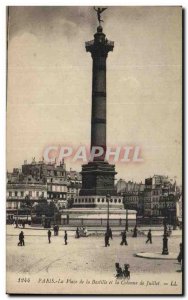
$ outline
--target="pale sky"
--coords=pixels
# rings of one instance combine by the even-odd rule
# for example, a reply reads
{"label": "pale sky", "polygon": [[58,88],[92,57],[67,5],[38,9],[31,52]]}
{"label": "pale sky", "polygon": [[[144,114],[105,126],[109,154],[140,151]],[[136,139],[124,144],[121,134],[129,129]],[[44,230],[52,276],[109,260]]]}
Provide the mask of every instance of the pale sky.
{"label": "pale sky", "polygon": [[[44,148],[48,145],[72,145],[76,147],[90,144],[92,61],[90,54],[85,52],[85,41],[92,40],[97,26],[96,15],[92,7],[11,7],[9,25],[8,74],[7,118],[7,169],[10,170],[14,167],[20,167],[25,160],[31,161],[31,158],[41,159]],[[155,174],[176,176],[179,183],[181,182],[181,162],[182,92],[182,32],[181,7],[110,7],[103,13],[104,31],[108,39],[115,42],[114,51],[109,53],[107,61],[107,141],[109,146],[120,145],[138,145],[142,147],[142,156],[144,160],[142,163],[116,163],[117,178],[140,181]],[[81,170],[81,164],[68,161],[66,166]]]}

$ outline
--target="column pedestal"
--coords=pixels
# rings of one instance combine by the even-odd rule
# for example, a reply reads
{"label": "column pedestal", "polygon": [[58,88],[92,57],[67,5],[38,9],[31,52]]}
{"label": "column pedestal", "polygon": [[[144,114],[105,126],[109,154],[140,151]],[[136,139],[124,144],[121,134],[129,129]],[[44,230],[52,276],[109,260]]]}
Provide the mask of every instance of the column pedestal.
{"label": "column pedestal", "polygon": [[95,162],[90,162],[86,165],[83,165],[81,175],[82,173],[82,188],[80,191],[80,196],[95,195],[99,195],[104,196],[108,194],[112,196],[117,195],[117,192],[114,184],[116,172],[115,171],[115,166],[103,161],[97,161],[99,162],[93,161]]}

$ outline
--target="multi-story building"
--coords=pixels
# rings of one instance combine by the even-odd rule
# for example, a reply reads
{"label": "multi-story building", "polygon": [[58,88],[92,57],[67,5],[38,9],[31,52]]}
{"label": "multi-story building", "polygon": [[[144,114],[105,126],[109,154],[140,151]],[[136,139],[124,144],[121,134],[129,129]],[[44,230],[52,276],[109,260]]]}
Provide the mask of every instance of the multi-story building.
{"label": "multi-story building", "polygon": [[80,173],[71,169],[69,169],[71,170],[66,172],[67,184],[67,198],[68,200],[72,200],[77,196],[79,196],[79,192],[81,188],[82,184],[82,177]]}
{"label": "multi-story building", "polygon": [[118,194],[124,197],[124,202],[125,208],[137,210],[137,215],[148,218],[156,218],[161,217],[162,219],[166,216],[168,223],[174,223],[178,215],[180,215],[181,206],[180,199],[181,193],[181,189],[176,185],[176,181],[165,176],[157,175],[153,175],[155,176],[145,179],[145,184],[141,183],[136,183],[132,181],[127,181],[120,179],[117,183],[117,188]]}
{"label": "multi-story building", "polygon": [[169,224],[173,224],[175,221],[177,217],[177,209],[180,197],[180,193],[175,181],[171,179],[170,180],[167,176],[155,175],[154,176],[145,180],[145,187],[143,200],[144,204],[143,215],[146,217],[161,217],[166,218]]}
{"label": "multi-story building", "polygon": [[131,181],[126,182],[125,180],[121,179],[117,182],[117,191],[119,195],[123,196],[125,208],[135,210],[140,214],[142,212],[143,208],[143,197],[144,185],[141,181],[141,183],[138,183]]}
{"label": "multi-story building", "polygon": [[24,165],[22,165],[22,171],[23,175],[30,175],[37,180],[37,181],[42,180],[45,182],[47,181],[47,177],[49,179],[57,178],[62,179],[62,180],[66,178],[66,166],[63,160],[58,166],[55,162],[53,163],[46,163],[42,160],[43,161],[36,162],[34,158],[33,161],[31,163],[27,163],[27,161],[24,162]]}
{"label": "multi-story building", "polygon": [[29,174],[38,181],[41,180],[45,183],[47,184],[47,197],[48,201],[54,201],[58,207],[59,209],[64,208],[67,206],[67,188],[66,171],[66,167],[63,160],[58,166],[56,163],[48,163],[48,164],[43,161],[36,162],[34,158],[32,162],[32,163],[27,164],[27,162],[26,161],[22,167],[22,172],[25,176]]}
{"label": "multi-story building", "polygon": [[53,177],[55,178],[47,178],[47,195],[48,201],[52,201],[56,203],[56,204],[60,210],[67,207],[67,183],[65,179],[63,178]]}
{"label": "multi-story building", "polygon": [[159,201],[162,194],[161,186],[161,182],[158,177],[154,176],[153,178],[149,178],[145,179],[145,185],[143,201],[144,201],[144,211],[143,209],[144,216],[155,216],[159,215]]}
{"label": "multi-story building", "polygon": [[6,203],[7,219],[13,219],[13,218],[17,213],[18,215],[18,210],[21,210],[21,206],[25,203],[26,199],[27,196],[31,202],[31,206],[32,206],[42,201],[47,199],[47,185],[40,181],[39,182],[35,180],[32,176],[28,176],[24,177],[21,181],[21,179],[18,173],[18,178],[16,182],[15,177],[13,177],[13,181],[12,182],[10,176],[7,185],[6,197],[7,199]]}
{"label": "multi-story building", "polygon": [[17,182],[19,178],[21,173],[21,169],[15,168],[14,167],[13,172],[7,172],[7,177],[6,175],[7,183],[10,183]]}
{"label": "multi-story building", "polygon": [[36,202],[41,200],[41,197],[46,199],[48,202],[53,201],[61,212],[62,208],[67,208],[69,200],[73,200],[75,196],[79,196],[79,191],[81,187],[81,177],[80,173],[72,170],[66,172],[66,166],[63,161],[58,165],[55,163],[46,163],[43,161],[36,162],[34,158],[31,163],[24,162],[21,169],[15,168],[14,167],[13,172],[7,172],[7,210],[8,214],[13,214],[17,208],[19,209],[26,196],[29,196],[32,200]]}

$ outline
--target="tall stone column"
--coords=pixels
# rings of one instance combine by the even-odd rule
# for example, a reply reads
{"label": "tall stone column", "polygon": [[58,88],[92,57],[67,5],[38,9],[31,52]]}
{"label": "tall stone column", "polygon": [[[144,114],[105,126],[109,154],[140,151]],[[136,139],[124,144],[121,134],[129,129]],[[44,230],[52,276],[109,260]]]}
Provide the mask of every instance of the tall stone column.
{"label": "tall stone column", "polygon": [[108,40],[105,35],[101,26],[98,26],[97,31],[94,35],[94,40],[86,42],[86,51],[91,53],[92,58],[93,62],[92,79],[92,107],[91,130],[91,148],[95,146],[103,147],[104,151],[103,155],[96,157],[94,161],[90,161],[87,165],[82,165],[82,187],[79,194],[81,196],[102,195],[106,196],[108,194],[112,195],[116,195],[117,193],[114,183],[116,173],[114,165],[110,165],[107,161],[104,160],[106,148],[106,79],[106,62],[109,51],[113,51],[114,43]]}
{"label": "tall stone column", "polygon": [[92,108],[91,131],[91,148],[94,146],[98,146],[103,147],[104,151],[104,155],[95,159],[98,161],[103,161],[106,149],[106,61],[109,51],[113,51],[114,43],[107,40],[105,35],[101,26],[98,25],[97,32],[94,36],[94,40],[86,42],[86,51],[90,52],[93,60],[92,81]]}

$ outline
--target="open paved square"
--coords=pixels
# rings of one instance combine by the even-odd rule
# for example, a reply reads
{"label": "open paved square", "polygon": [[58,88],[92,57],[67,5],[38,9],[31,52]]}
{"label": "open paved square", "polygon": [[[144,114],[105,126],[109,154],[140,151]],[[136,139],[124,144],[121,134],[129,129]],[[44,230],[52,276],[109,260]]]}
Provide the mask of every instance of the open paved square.
{"label": "open paved square", "polygon": [[[43,230],[40,234],[31,236],[29,230],[23,230],[25,234],[25,247],[17,247],[18,237],[17,235],[7,236],[7,264],[8,270],[12,272],[30,273],[39,273],[43,270],[50,272],[54,272],[57,270],[64,272],[70,271],[74,272],[76,271],[93,272],[100,273],[102,269],[104,273],[114,274],[115,270],[115,262],[118,262],[122,265],[126,263],[130,264],[131,273],[141,273],[146,272],[163,273],[175,272],[180,269],[178,262],[175,260],[156,260],[140,258],[133,256],[139,252],[161,252],[162,248],[162,237],[158,236],[153,237],[153,244],[145,244],[146,237],[138,237],[136,238],[128,237],[128,246],[120,246],[121,236],[114,236],[112,241],[110,239],[110,247],[104,248],[104,236],[91,236],[79,239],[75,239],[74,232],[68,232],[68,245],[65,247],[63,236],[64,232],[61,230],[59,236],[54,237],[52,233],[52,243],[48,244],[47,231]],[[169,252],[179,253],[179,244],[181,241],[181,237],[174,236],[168,239],[169,247]],[[14,229],[15,234],[21,230],[19,229]]]}
{"label": "open paved square", "polygon": [[[166,278],[171,274],[172,276],[181,276],[180,272],[181,267],[177,260],[159,260],[134,257],[137,252],[160,252],[162,249],[162,236],[157,236],[153,237],[153,244],[145,244],[146,237],[138,237],[136,238],[128,237],[128,246],[120,246],[121,236],[116,234],[110,242],[110,247],[104,247],[104,236],[91,236],[83,238],[75,239],[73,231],[68,232],[68,245],[65,247],[63,237],[64,231],[60,231],[59,236],[54,237],[52,233],[51,244],[48,243],[47,234],[47,230],[23,230],[25,234],[25,247],[17,247],[18,239],[18,234],[21,229],[15,229],[11,227],[7,229],[7,274],[17,274],[17,277],[44,276],[44,275],[51,276],[55,274],[72,278],[81,274],[87,277],[96,276],[115,278],[115,263],[119,262],[122,267],[126,263],[130,264],[131,278],[138,276],[143,277],[145,273],[153,278],[153,274]],[[174,236],[169,239],[169,252],[179,253],[179,244],[181,241],[181,237]],[[34,235],[35,231],[38,235]]]}

